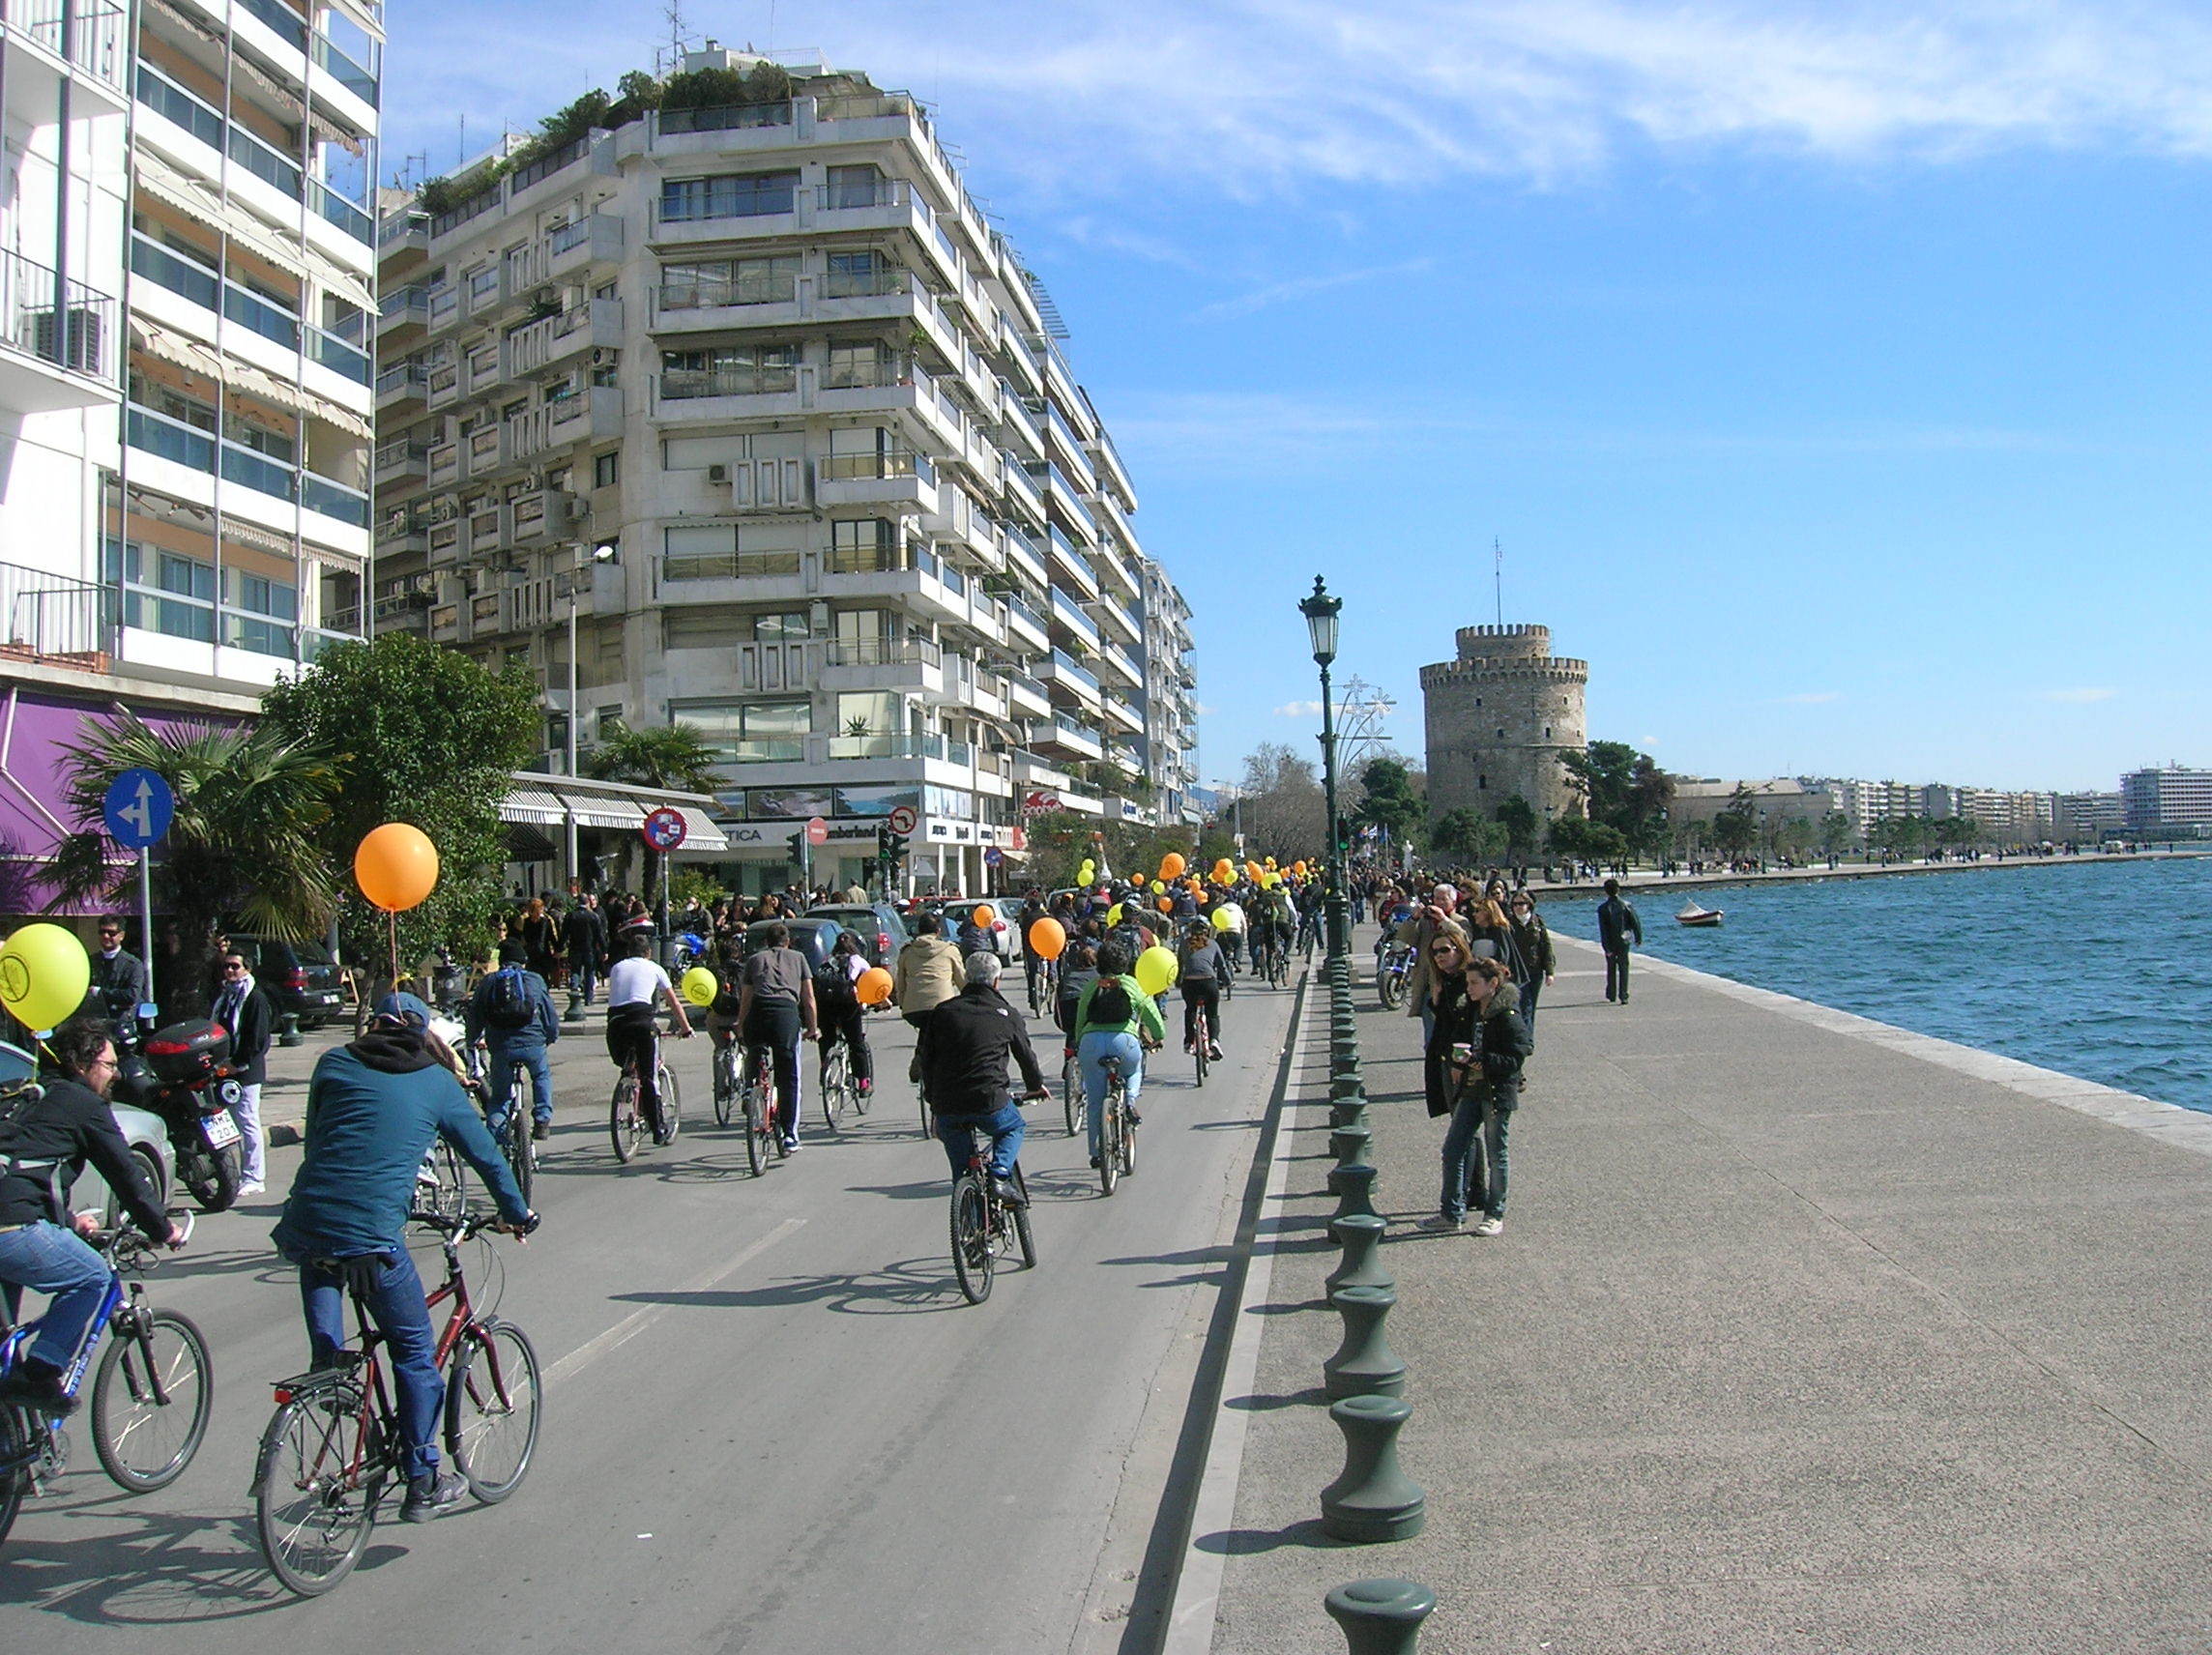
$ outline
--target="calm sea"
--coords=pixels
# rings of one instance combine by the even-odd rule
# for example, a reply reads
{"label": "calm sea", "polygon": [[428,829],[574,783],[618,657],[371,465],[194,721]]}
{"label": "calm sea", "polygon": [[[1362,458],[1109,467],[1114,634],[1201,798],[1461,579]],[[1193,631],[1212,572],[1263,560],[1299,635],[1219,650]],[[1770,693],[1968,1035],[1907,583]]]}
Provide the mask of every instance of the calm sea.
{"label": "calm sea", "polygon": [[[2166,861],[2110,861],[2034,868],[1994,866],[1933,874],[1640,893],[1636,899],[1649,952],[1698,969],[2186,1107],[2212,1113],[2212,858]],[[1554,896],[1546,911],[1556,928],[1595,940],[1594,904]],[[1689,896],[1727,913],[1723,927],[1703,931],[1675,925],[1673,915]]]}

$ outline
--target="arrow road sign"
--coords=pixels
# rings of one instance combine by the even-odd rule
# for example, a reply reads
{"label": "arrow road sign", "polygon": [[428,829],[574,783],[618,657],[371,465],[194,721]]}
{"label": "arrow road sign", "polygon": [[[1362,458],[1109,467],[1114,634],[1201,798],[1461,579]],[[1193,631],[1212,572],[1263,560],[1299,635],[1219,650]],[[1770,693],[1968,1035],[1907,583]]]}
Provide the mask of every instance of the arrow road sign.
{"label": "arrow road sign", "polygon": [[888,826],[893,832],[901,834],[912,834],[918,823],[918,813],[911,806],[901,805],[896,807],[888,815]]}
{"label": "arrow road sign", "polygon": [[118,775],[103,797],[103,817],[109,834],[124,848],[142,851],[164,838],[173,821],[175,798],[169,784],[156,771],[143,768],[128,769]]}

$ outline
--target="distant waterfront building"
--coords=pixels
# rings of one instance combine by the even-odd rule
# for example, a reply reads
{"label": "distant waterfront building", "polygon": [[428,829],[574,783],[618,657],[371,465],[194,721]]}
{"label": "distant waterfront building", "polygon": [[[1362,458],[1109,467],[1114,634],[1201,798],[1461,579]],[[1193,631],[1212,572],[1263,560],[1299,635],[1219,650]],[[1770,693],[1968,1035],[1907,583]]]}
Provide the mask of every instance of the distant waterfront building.
{"label": "distant waterfront building", "polygon": [[1670,827],[1677,828],[1692,823],[1707,826],[1732,803],[1739,788],[1747,793],[1756,819],[1762,829],[1785,826],[1800,819],[1818,830],[1829,814],[1843,807],[1829,788],[1798,778],[1737,780],[1676,777],[1669,816]]}
{"label": "distant waterfront building", "polygon": [[2057,836],[2076,841],[2096,841],[2124,828],[2123,797],[2117,792],[2085,792],[2054,795],[2052,832]]}
{"label": "distant waterfront building", "polygon": [[2129,833],[2152,833],[2176,828],[2191,836],[2202,836],[2204,829],[2212,829],[2212,770],[2175,766],[2137,769],[2121,777],[2122,825]]}
{"label": "distant waterfront building", "polygon": [[1547,625],[1513,624],[1466,626],[1456,631],[1457,659],[1422,667],[1429,809],[1433,818],[1466,807],[1490,818],[1499,805],[1518,795],[1536,810],[1540,823],[1582,813],[1582,798],[1562,762],[1564,755],[1586,748],[1585,706],[1588,665],[1582,659],[1553,656]]}

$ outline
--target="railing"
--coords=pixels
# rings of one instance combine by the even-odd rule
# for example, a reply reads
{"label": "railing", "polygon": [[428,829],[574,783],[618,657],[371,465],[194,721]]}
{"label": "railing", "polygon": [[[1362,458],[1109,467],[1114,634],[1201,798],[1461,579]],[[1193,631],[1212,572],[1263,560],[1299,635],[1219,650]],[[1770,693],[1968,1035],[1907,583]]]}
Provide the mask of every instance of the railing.
{"label": "railing", "polygon": [[310,179],[308,183],[311,206],[319,216],[357,241],[373,246],[374,224],[368,214],[319,181]]}
{"label": "railing", "polygon": [[904,207],[916,200],[912,185],[903,180],[883,178],[871,180],[817,186],[816,204],[819,210],[827,212]]}
{"label": "railing", "polygon": [[307,22],[299,13],[281,4],[279,0],[240,0],[241,8],[270,28],[296,49],[306,51],[309,33]]}
{"label": "railing", "polygon": [[503,197],[498,182],[493,181],[478,192],[447,212],[435,216],[430,221],[430,235],[434,239],[443,235],[500,205]]}
{"label": "railing", "polygon": [[350,92],[373,108],[378,106],[380,99],[377,77],[320,34],[313,42],[313,59]]}
{"label": "railing", "polygon": [[723,218],[751,218],[790,215],[796,210],[796,180],[766,188],[755,187],[741,192],[734,186],[718,190],[712,188],[693,194],[661,195],[654,202],[654,221],[658,224],[705,221]]}
{"label": "railing", "polygon": [[0,655],[42,660],[69,660],[94,665],[105,650],[108,633],[104,589],[99,585],[14,564],[0,563]]}
{"label": "railing", "polygon": [[1056,589],[1051,594],[1050,602],[1054,618],[1095,646],[1100,642],[1100,632],[1094,622]]}
{"label": "railing", "polygon": [[408,210],[393,213],[378,225],[378,246],[380,250],[391,247],[417,233],[427,235],[428,221],[427,216],[418,211]]}
{"label": "railing", "polygon": [[416,394],[426,394],[428,376],[426,370],[419,364],[404,363],[382,370],[375,378],[374,389],[378,397],[414,388]]}
{"label": "railing", "polygon": [[802,760],[805,756],[804,738],[737,738],[714,740],[713,757],[720,763],[748,763]]}
{"label": "railing", "polygon": [[793,120],[792,104],[787,101],[779,102],[690,108],[660,111],[657,118],[658,132],[668,134],[727,131],[791,125]]}
{"label": "railing", "polygon": [[661,578],[666,581],[779,576],[797,576],[800,571],[800,554],[797,551],[764,550],[695,554],[663,554]]}
{"label": "railing", "polygon": [[1072,656],[1058,649],[1054,649],[1048,658],[1059,672],[1073,679],[1096,692],[1100,687],[1098,679],[1087,669],[1079,665]]}
{"label": "railing", "polygon": [[943,759],[946,755],[946,739],[940,735],[888,734],[833,737],[830,740],[828,756],[832,759],[871,759],[903,758]]}
{"label": "railing", "polygon": [[0,340],[44,362],[109,384],[114,380],[116,301],[79,282],[67,283],[67,305],[57,303],[58,279],[53,270],[18,254],[0,250]]}
{"label": "railing", "polygon": [[904,116],[919,118],[919,111],[912,99],[904,94],[891,93],[875,95],[859,94],[820,98],[816,100],[816,116],[818,120],[829,121]]}
{"label": "railing", "polygon": [[125,12],[123,8],[81,3],[68,9],[66,30],[64,0],[15,0],[5,8],[9,26],[17,28],[50,51],[97,79],[121,90],[128,59],[124,46]]}
{"label": "railing", "polygon": [[507,186],[509,196],[515,195],[584,158],[590,147],[589,137],[579,137],[509,175]]}
{"label": "railing", "polygon": [[299,349],[301,322],[296,313],[289,312],[226,279],[222,295],[222,312],[226,319],[272,342],[293,351]]}
{"label": "railing", "polygon": [[1044,618],[1033,606],[1018,594],[1010,592],[1004,595],[1004,602],[1008,610],[1027,619],[1041,635],[1049,629]]}
{"label": "railing", "polygon": [[954,595],[965,595],[968,588],[968,581],[961,571],[950,563],[942,561],[936,572],[943,585]]}
{"label": "railing", "polygon": [[822,297],[831,300],[895,296],[910,293],[923,294],[921,284],[912,273],[902,269],[885,267],[866,271],[827,271],[823,278]]}
{"label": "railing", "polygon": [[369,517],[369,494],[307,472],[300,475],[300,499],[303,507],[359,528],[366,529]]}
{"label": "railing", "polygon": [[365,530],[369,520],[369,495],[247,448],[217,437],[149,409],[133,405],[127,409],[126,442],[135,449],[223,479],[287,501]]}
{"label": "railing", "polygon": [[224,120],[216,110],[154,71],[149,65],[139,64],[135,83],[136,101],[219,152],[223,147]]}
{"label": "railing", "polygon": [[429,293],[419,287],[410,286],[386,296],[380,306],[381,315],[388,319],[409,312],[417,313],[425,324],[429,320],[431,307]]}
{"label": "railing", "polygon": [[715,308],[795,302],[797,297],[797,276],[769,276],[719,281],[713,280],[661,284],[658,290],[658,306],[662,311]]}
{"label": "railing", "polygon": [[737,366],[710,369],[676,369],[664,371],[660,379],[660,394],[666,400],[680,400],[735,395],[775,394],[797,391],[799,370],[795,363],[752,366]]}
{"label": "railing", "polygon": [[865,479],[884,480],[913,477],[931,483],[935,480],[934,464],[927,455],[908,450],[887,450],[827,455],[822,462],[822,475],[825,479],[837,480]]}
{"label": "railing", "polygon": [[373,462],[375,471],[380,475],[387,471],[418,463],[426,463],[430,446],[424,442],[401,440],[381,445],[374,451]]}
{"label": "railing", "polygon": [[930,639],[866,637],[855,639],[832,640],[828,647],[827,663],[831,666],[942,665],[942,648]]}
{"label": "railing", "polygon": [[1095,748],[1101,745],[1100,739],[1097,734],[1063,714],[1056,714],[1053,721],[1056,728],[1064,736],[1080,744]]}
{"label": "railing", "polygon": [[1042,700],[1049,698],[1046,686],[1030,674],[1018,671],[1008,671],[1005,676],[1009,685],[1018,685],[1028,690],[1037,699]]}
{"label": "railing", "polygon": [[363,385],[371,384],[373,370],[370,357],[321,329],[310,326],[306,332],[306,355],[308,359]]}

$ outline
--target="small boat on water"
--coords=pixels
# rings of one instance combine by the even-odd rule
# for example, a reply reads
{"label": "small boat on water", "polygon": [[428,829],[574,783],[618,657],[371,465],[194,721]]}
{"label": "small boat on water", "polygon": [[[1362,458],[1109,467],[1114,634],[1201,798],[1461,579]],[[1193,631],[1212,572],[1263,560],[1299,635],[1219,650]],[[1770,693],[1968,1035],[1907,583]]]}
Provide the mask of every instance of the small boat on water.
{"label": "small boat on water", "polygon": [[1723,921],[1724,911],[1703,909],[1693,900],[1688,902],[1675,915],[1677,922],[1685,926],[1700,927],[1719,927]]}

